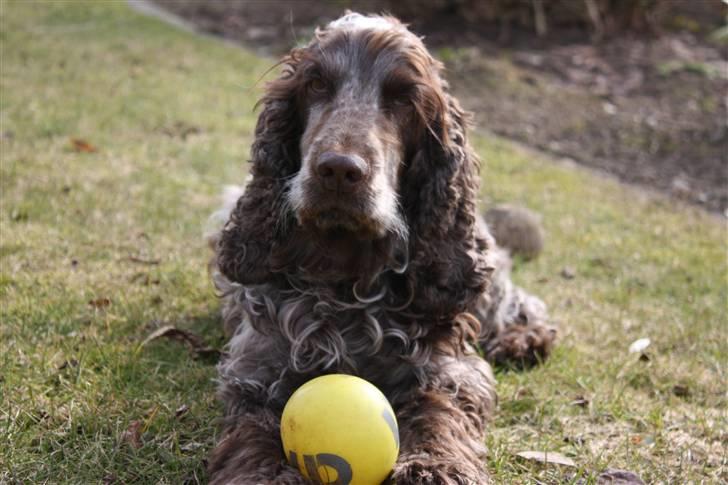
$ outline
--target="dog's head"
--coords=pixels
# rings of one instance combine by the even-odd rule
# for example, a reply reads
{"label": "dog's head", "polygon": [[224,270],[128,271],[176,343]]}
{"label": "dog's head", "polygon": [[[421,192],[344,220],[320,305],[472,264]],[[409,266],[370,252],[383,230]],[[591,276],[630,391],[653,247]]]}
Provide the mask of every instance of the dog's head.
{"label": "dog's head", "polygon": [[[350,13],[318,30],[310,45],[292,50],[283,60],[283,73],[268,85],[252,151],[253,176],[223,232],[218,253],[218,265],[228,278],[246,284],[259,284],[283,275],[322,282],[363,281],[368,285],[385,273],[406,274],[403,293],[441,291],[460,301],[464,292],[483,290],[485,264],[478,255],[474,233],[478,162],[466,144],[464,115],[440,75],[442,65],[430,55],[421,40],[396,19],[386,16],[366,16]],[[424,297],[435,300],[433,308],[443,299],[435,293]]]}

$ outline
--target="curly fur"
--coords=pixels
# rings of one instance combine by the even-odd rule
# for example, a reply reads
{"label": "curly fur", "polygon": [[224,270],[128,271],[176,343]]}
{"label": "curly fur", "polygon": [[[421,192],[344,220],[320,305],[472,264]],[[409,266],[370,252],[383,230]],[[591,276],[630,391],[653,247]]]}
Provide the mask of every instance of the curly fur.
{"label": "curly fur", "polygon": [[[494,382],[489,364],[475,353],[479,341],[490,360],[532,363],[546,357],[554,337],[542,302],[511,284],[508,274],[510,261],[476,213],[480,163],[466,140],[466,116],[440,76],[441,65],[429,55],[420,39],[391,17],[348,15],[318,31],[310,45],[294,50],[282,61],[284,72],[267,87],[252,149],[252,176],[221,231],[210,238],[216,254],[211,266],[215,283],[224,298],[223,319],[231,338],[228,357],[220,364],[220,395],[226,407],[225,434],[210,458],[211,483],[304,483],[302,477],[286,465],[279,439],[279,417],[290,394],[308,379],[327,373],[347,373],[361,376],[379,387],[392,403],[401,427],[401,455],[390,480],[399,484],[487,483],[483,466],[486,425],[495,405]],[[331,237],[307,221],[316,219],[293,203],[292,185],[314,182],[301,179],[319,142],[314,136],[325,123],[333,124],[368,130],[369,141],[364,145],[349,144],[369,157],[389,160],[377,168],[396,190],[396,205],[387,205],[389,213],[377,219],[360,204],[375,203],[382,193],[367,185],[368,198],[357,204],[362,220]],[[406,65],[409,106],[386,108],[383,100],[369,116],[384,121],[373,128],[328,99],[312,104],[309,77],[320,56],[366,64],[368,72]],[[320,106],[321,120],[312,128],[313,106]]]}

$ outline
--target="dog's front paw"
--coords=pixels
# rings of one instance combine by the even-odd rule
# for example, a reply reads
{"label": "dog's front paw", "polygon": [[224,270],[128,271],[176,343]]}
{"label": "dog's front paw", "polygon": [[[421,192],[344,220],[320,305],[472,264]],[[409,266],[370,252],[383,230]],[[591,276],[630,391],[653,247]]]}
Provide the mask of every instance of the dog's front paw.
{"label": "dog's front paw", "polygon": [[462,463],[448,463],[432,460],[427,457],[414,457],[396,464],[389,482],[384,482],[390,485],[483,485],[489,483],[485,470],[476,466],[466,466]]}
{"label": "dog's front paw", "polygon": [[539,322],[522,324],[516,323],[509,325],[498,335],[484,346],[486,359],[494,364],[521,368],[528,368],[543,362],[550,354],[556,335],[556,328]]}

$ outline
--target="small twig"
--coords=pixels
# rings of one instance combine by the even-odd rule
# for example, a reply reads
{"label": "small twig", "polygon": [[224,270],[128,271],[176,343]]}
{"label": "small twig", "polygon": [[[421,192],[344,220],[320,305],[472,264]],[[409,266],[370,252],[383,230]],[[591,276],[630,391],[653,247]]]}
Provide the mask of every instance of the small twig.
{"label": "small twig", "polygon": [[140,264],[151,265],[156,265],[160,264],[160,260],[158,259],[145,259],[134,256],[128,256],[126,259],[129,261]]}
{"label": "small twig", "polygon": [[179,329],[171,325],[165,325],[152,333],[142,342],[139,348],[144,347],[151,342],[160,338],[166,338],[180,342],[187,346],[194,358],[198,358],[211,359],[217,361],[223,353],[218,349],[207,345],[202,337],[191,332]]}

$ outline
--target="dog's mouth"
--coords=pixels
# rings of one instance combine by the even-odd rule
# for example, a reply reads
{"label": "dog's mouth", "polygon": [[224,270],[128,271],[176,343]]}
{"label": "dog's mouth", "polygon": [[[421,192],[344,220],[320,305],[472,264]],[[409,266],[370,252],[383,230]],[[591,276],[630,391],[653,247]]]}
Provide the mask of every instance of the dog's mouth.
{"label": "dog's mouth", "polygon": [[384,229],[381,223],[366,215],[353,211],[347,210],[340,208],[326,208],[315,211],[302,213],[298,218],[302,226],[311,229],[327,239],[352,239],[368,240],[380,238],[384,235]]}

